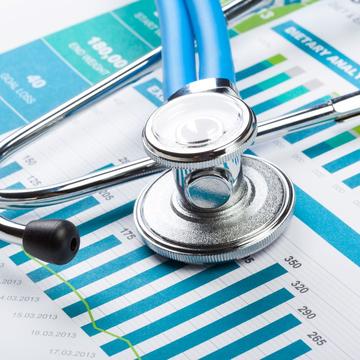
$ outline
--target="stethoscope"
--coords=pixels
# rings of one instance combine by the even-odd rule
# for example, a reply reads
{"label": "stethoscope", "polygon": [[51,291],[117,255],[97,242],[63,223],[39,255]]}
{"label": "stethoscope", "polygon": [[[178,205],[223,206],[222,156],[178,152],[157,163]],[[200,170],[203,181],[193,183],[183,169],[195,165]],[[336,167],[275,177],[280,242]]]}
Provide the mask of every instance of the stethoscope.
{"label": "stethoscope", "polygon": [[[164,92],[167,102],[151,115],[143,130],[143,141],[148,157],[58,184],[34,189],[0,191],[0,207],[5,208],[29,208],[59,204],[110,187],[159,172],[164,173],[141,192],[135,204],[134,219],[138,232],[146,244],[158,254],[177,260],[190,263],[214,263],[241,258],[263,249],[281,235],[291,219],[295,202],[294,190],[291,181],[279,168],[265,160],[243,153],[254,142],[330,121],[341,121],[360,114],[360,92],[336,98],[318,106],[286,115],[257,124],[254,112],[239,98],[235,83],[233,65],[225,18],[230,20],[270,1],[235,0],[222,9],[218,0],[156,0],[162,35],[162,58],[164,78]],[[161,51],[159,47],[118,72],[30,124],[15,132],[0,142],[0,152],[2,160],[88,104],[138,79],[155,68],[159,63]],[[24,226],[0,216],[0,239],[23,246],[26,252],[47,262],[61,264],[69,262],[79,250],[80,240],[76,226],[66,220],[34,220]],[[194,37],[199,57],[199,74],[196,73]]]}

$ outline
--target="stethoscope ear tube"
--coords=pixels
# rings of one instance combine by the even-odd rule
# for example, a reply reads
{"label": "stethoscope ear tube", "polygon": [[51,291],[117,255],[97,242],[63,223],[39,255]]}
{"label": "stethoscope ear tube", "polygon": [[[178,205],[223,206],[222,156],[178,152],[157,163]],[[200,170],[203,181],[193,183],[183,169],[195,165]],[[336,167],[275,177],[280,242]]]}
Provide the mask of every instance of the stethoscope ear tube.
{"label": "stethoscope ear tube", "polygon": [[65,264],[72,260],[78,251],[80,246],[80,239],[79,234],[75,225],[69,221],[65,220],[36,220],[28,223],[25,228],[23,236],[23,247],[25,251],[35,257],[47,262],[60,265]]}

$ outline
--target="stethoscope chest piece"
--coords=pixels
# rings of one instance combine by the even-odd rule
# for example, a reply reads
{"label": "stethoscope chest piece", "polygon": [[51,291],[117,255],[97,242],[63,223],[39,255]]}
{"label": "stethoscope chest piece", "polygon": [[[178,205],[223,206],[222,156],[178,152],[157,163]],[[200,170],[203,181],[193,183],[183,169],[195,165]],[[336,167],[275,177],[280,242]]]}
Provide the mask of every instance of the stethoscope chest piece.
{"label": "stethoscope chest piece", "polygon": [[262,249],[276,239],[284,230],[293,212],[295,198],[292,184],[285,174],[272,164],[262,159],[241,153],[253,142],[256,135],[256,119],[251,110],[232,91],[230,85],[226,89],[208,86],[206,91],[195,91],[203,86],[200,81],[156,111],[150,118],[144,130],[144,142],[147,153],[155,160],[171,169],[142,191],[136,202],[134,214],[137,229],[145,243],[158,254],[187,263],[214,263],[242,258]]}
{"label": "stethoscope chest piece", "polygon": [[264,248],[280,236],[285,229],[293,212],[295,197],[293,187],[290,181],[277,167],[266,161],[253,156],[243,155],[242,160],[243,181],[239,200],[227,207],[214,211],[202,211],[189,208],[185,206],[174,185],[173,175],[171,171],[165,173],[141,193],[136,203],[134,212],[137,229],[145,243],[158,254],[180,261],[188,263],[214,263],[243,258]]}

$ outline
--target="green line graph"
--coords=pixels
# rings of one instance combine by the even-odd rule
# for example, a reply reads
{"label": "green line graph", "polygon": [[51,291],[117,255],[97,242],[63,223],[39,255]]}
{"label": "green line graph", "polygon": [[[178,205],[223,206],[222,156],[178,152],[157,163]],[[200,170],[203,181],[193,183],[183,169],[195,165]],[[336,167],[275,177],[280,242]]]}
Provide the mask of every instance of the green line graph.
{"label": "green line graph", "polygon": [[126,343],[127,345],[132,351],[136,358],[136,359],[141,360],[141,358],[139,354],[133,345],[129,340],[114,333],[101,328],[97,326],[96,322],[91,309],[87,301],[81,294],[72,284],[59,274],[48,266],[37,259],[31,255],[24,251],[27,256],[49,272],[56,277],[67,286],[71,289],[71,290],[79,299],[84,305],[86,309],[90,319],[90,321],[95,330],[99,331]]}

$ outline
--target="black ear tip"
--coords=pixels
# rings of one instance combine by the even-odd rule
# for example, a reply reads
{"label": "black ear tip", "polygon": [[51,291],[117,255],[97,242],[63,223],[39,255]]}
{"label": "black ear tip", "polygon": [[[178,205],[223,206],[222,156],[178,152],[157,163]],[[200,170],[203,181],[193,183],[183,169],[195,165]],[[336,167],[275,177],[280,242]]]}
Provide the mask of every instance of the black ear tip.
{"label": "black ear tip", "polygon": [[67,263],[73,259],[79,249],[80,243],[80,238],[76,226],[67,220],[36,220],[27,224],[25,230],[23,238],[23,244],[24,250],[35,257],[50,263],[61,265]]}

